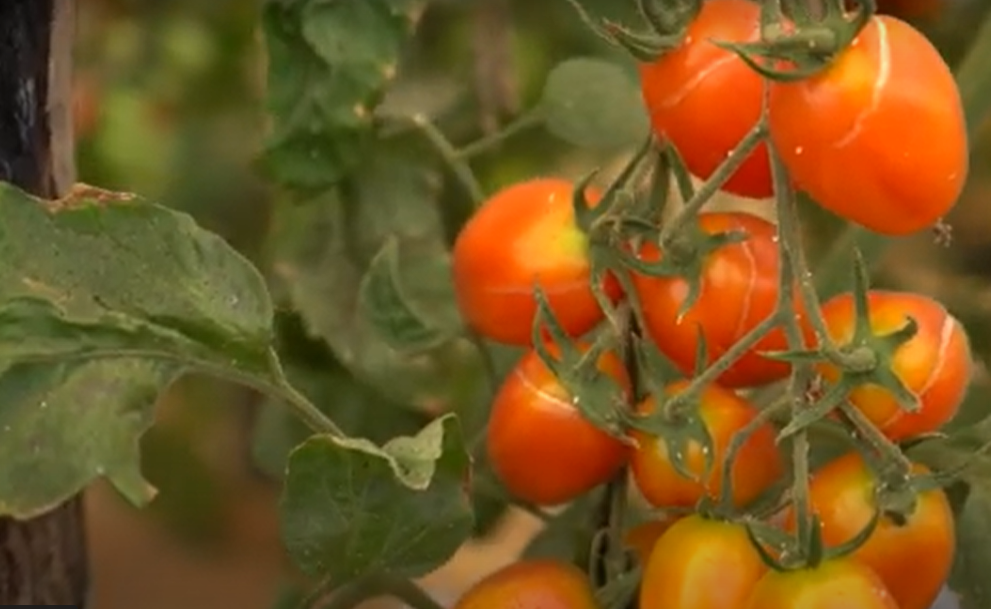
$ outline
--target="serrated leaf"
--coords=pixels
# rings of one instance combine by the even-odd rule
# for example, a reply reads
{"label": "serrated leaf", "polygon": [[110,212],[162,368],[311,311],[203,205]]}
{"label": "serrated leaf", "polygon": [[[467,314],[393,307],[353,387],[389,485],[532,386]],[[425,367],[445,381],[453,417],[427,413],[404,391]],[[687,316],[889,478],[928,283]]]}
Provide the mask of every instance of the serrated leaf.
{"label": "serrated leaf", "polygon": [[389,346],[404,352],[418,352],[428,350],[439,345],[451,337],[452,333],[431,325],[414,307],[404,292],[399,267],[399,242],[394,238],[389,238],[372,260],[359,287],[358,305],[367,316],[371,324]]}
{"label": "serrated leaf", "polygon": [[0,460],[5,464],[0,477],[0,513],[24,518],[41,513],[82,489],[95,478],[105,476],[136,505],[147,501],[154,494],[139,472],[138,439],[151,423],[151,409],[158,394],[182,372],[192,369],[270,381],[268,354],[271,335],[272,305],[259,272],[220,238],[198,227],[189,216],[128,196],[78,185],[63,201],[43,202],[11,186],[0,183],[0,434]]}
{"label": "serrated leaf", "polygon": [[311,192],[323,190],[336,184],[362,161],[362,153],[372,137],[372,110],[381,99],[386,85],[393,78],[401,47],[412,31],[417,10],[422,3],[417,0],[364,0],[360,2],[317,0],[269,0],[265,3],[262,22],[269,58],[267,92],[272,128],[264,154],[264,161],[276,180],[290,188]]}
{"label": "serrated leaf", "polygon": [[412,354],[399,352],[383,339],[358,301],[360,282],[370,260],[390,234],[400,239],[402,250],[399,270],[409,301],[434,328],[461,327],[453,295],[450,261],[441,233],[432,183],[419,172],[423,169],[406,152],[398,156],[383,146],[382,153],[343,188],[295,205],[283,205],[278,208],[272,242],[275,275],[290,305],[301,314],[310,335],[325,342],[341,363],[363,382],[378,389],[388,398],[420,404],[428,402],[441,408],[479,404],[486,397],[482,363],[474,347],[464,339],[455,339],[425,353]]}
{"label": "serrated leaf", "polygon": [[435,420],[414,437],[399,437],[380,447],[364,439],[338,438],[322,435],[312,437],[292,452],[280,509],[283,537],[289,553],[304,572],[313,576],[329,577],[338,585],[369,573],[385,571],[404,577],[417,577],[427,574],[446,562],[471,534],[474,519],[466,490],[470,465],[456,417],[448,416]]}
{"label": "serrated leaf", "polygon": [[604,149],[615,149],[638,144],[648,133],[649,123],[638,87],[632,78],[617,64],[605,60],[592,58],[573,58],[558,64],[549,74],[542,96],[542,105],[546,119],[546,128],[554,135],[576,146]]}

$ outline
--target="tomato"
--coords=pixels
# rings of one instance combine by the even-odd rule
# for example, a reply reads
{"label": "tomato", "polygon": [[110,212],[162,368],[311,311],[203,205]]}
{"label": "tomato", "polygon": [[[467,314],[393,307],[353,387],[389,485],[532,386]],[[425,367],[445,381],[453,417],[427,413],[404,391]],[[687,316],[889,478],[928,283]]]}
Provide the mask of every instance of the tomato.
{"label": "tomato", "polygon": [[906,23],[889,16],[873,16],[849,48],[840,53],[831,66],[808,79],[772,85],[769,102],[769,134],[797,187],[803,190],[826,209],[880,234],[901,236],[929,227],[950,210],[963,189],[968,169],[968,144],[960,95],[950,69],[926,37]]}
{"label": "tomato", "polygon": [[[876,572],[897,602],[900,609],[927,609],[932,605],[948,577],[955,551],[955,532],[952,511],[946,496],[939,488],[920,493],[914,511],[901,527],[888,517],[883,517],[867,542],[850,556],[870,567]],[[828,463],[813,474],[810,490],[812,510],[819,516],[823,540],[828,547],[839,546],[855,537],[868,525],[875,511],[875,477],[858,453],[850,453]],[[929,470],[921,464],[914,464],[914,473],[926,474]],[[789,517],[789,526],[793,527],[793,512]]]}
{"label": "tomato", "polygon": [[642,564],[646,564],[655,544],[664,533],[677,521],[677,517],[672,517],[647,521],[632,528],[625,533],[623,539],[626,546],[633,550]]}
{"label": "tomato", "polygon": [[[920,409],[914,413],[903,410],[889,390],[873,385],[862,385],[851,392],[848,400],[890,438],[896,440],[936,430],[953,418],[966,393],[972,370],[972,361],[968,338],[961,324],[939,303],[925,296],[914,293],[873,290],[868,293],[870,327],[877,333],[888,333],[901,329],[911,316],[918,324],[917,335],[893,351],[891,368],[905,386],[917,396]],[[840,345],[848,343],[855,329],[853,294],[845,293],[828,300],[821,309],[830,335]],[[836,380],[840,373],[833,365],[823,364],[818,368],[827,380]]]}
{"label": "tomato", "polygon": [[[630,466],[637,486],[648,502],[658,507],[693,507],[704,495],[718,500],[722,489],[723,470],[729,444],[738,431],[753,420],[759,413],[756,407],[730,390],[711,385],[704,390],[699,401],[699,414],[713,442],[712,468],[708,477],[703,483],[705,463],[702,445],[691,443],[685,451],[685,462],[698,479],[685,478],[674,468],[666,441],[635,430],[630,433],[638,442],[639,446],[632,454]],[[741,507],[754,499],[784,474],[782,459],[777,447],[775,429],[769,424],[765,424],[749,437],[737,454],[732,473],[733,504]],[[688,385],[688,381],[677,381],[664,390],[670,395],[681,393]],[[651,412],[655,406],[652,396],[638,406],[639,412]]]}
{"label": "tomato", "polygon": [[[629,450],[624,443],[596,427],[575,408],[567,391],[540,359],[536,351],[529,351],[519,362],[505,380],[494,400],[487,431],[487,445],[489,461],[494,471],[509,491],[517,497],[536,505],[558,505],[569,501],[603,483],[615,475],[628,459]],[[621,360],[613,353],[607,352],[599,359],[599,369],[617,381],[625,390],[629,391],[629,381]],[[557,346],[551,346],[552,353],[558,353]]]}
{"label": "tomato", "polygon": [[514,609],[599,609],[591,583],[583,572],[573,565],[557,561],[533,559],[513,563],[483,578],[464,593],[457,603],[454,609],[501,609],[510,607]]}
{"label": "tomato", "polygon": [[[702,179],[708,178],[755,125],[759,120],[762,108],[762,79],[736,55],[713,44],[713,40],[732,42],[754,42],[759,40],[760,5],[746,0],[708,0],[689,27],[681,45],[652,63],[641,64],[639,69],[643,99],[649,114],[653,130],[659,138],[671,141],[682,156],[689,171]],[[724,190],[738,195],[755,198],[767,198],[773,193],[768,156],[765,145],[761,144],[724,185]]]}
{"label": "tomato", "polygon": [[[741,242],[724,245],[708,255],[700,278],[701,288],[697,299],[682,319],[678,320],[679,310],[688,294],[689,284],[683,277],[654,277],[633,273],[634,286],[643,308],[645,329],[660,350],[687,376],[694,372],[699,326],[704,335],[710,364],[748,332],[774,312],[777,305],[779,255],[774,224],[753,215],[739,212],[699,213],[698,220],[702,230],[710,235],[734,230],[748,233],[748,238]],[[787,342],[782,329],[778,328],[767,335],[717,379],[719,384],[732,388],[762,385],[784,378],[790,370],[789,364],[764,358],[759,351],[786,350]],[[652,243],[646,243],[640,251],[641,260],[656,261],[660,256],[659,249]],[[802,314],[797,314],[805,327],[810,345],[813,335]]]}
{"label": "tomato", "polygon": [[700,515],[690,515],[676,522],[656,543],[643,572],[640,594],[640,609],[741,609],[757,583],[768,569],[751,543],[743,525],[723,521],[706,519]]}
{"label": "tomato", "polygon": [[758,583],[745,607],[751,609],[900,609],[891,595],[879,578],[869,567],[850,559],[845,558],[826,561],[814,568],[791,571],[769,571]]}
{"label": "tomato", "polygon": [[[467,323],[483,335],[498,342],[517,345],[530,345],[532,325],[538,307],[533,293],[536,285],[541,286],[557,319],[570,335],[578,336],[592,329],[604,316],[591,290],[588,238],[575,223],[572,202],[573,184],[562,179],[544,178],[523,182],[507,187],[489,198],[461,230],[453,249],[453,275],[456,299]],[[621,291],[614,277],[603,286],[612,299],[618,300]],[[598,201],[601,195],[596,189],[586,191],[589,201]]]}

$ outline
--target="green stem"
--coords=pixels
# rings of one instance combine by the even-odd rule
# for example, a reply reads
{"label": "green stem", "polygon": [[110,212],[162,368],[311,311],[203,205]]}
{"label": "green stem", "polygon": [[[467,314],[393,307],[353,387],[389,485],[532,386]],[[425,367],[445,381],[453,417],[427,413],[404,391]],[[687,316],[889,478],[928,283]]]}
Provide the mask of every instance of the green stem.
{"label": "green stem", "polygon": [[844,416],[848,418],[859,434],[870,446],[881,454],[885,462],[895,465],[898,474],[907,475],[911,472],[912,467],[911,462],[898,445],[889,439],[859,410],[851,406],[848,402],[844,401],[839,407]]}
{"label": "green stem", "polygon": [[409,579],[399,577],[389,574],[380,573],[369,575],[344,586],[339,590],[325,603],[319,604],[323,595],[311,595],[298,609],[351,609],[366,601],[383,596],[389,596],[401,601],[412,609],[445,609],[418,585]]}
{"label": "green stem", "polygon": [[484,192],[467,163],[459,157],[459,153],[443,133],[424,115],[418,114],[409,119],[421,132],[432,145],[472,200],[476,208],[485,200]]}
{"label": "green stem", "polygon": [[512,137],[542,124],[544,120],[543,114],[537,107],[521,114],[495,132],[476,140],[456,151],[454,158],[458,160],[468,160],[474,157],[485,153],[497,147]]}
{"label": "green stem", "polygon": [[956,70],[956,78],[960,91],[967,127],[968,138],[973,139],[987,119],[991,110],[991,70],[988,70],[987,60],[991,55],[991,12],[985,18],[968,51]]}
{"label": "green stem", "polygon": [[660,237],[661,244],[669,242],[673,235],[680,233],[685,226],[695,217],[703,206],[719,191],[755,149],[765,140],[766,132],[766,122],[763,118],[748,133],[707,180],[702,184],[689,201],[685,202],[683,207],[663,228]]}
{"label": "green stem", "polygon": [[277,380],[275,384],[271,386],[303,422],[307,424],[312,430],[340,437],[346,437],[345,433],[328,417],[313,404],[309,399],[290,384],[274,349],[270,349],[268,353],[269,365]]}
{"label": "green stem", "polygon": [[[823,328],[822,315],[811,277],[803,263],[801,236],[794,196],[787,173],[774,146],[769,144],[768,151],[771,162],[777,212],[780,255],[779,308],[789,349],[802,350],[806,348],[803,333],[794,310],[793,286],[798,273],[799,284],[803,284],[803,297],[812,315],[818,318]],[[795,508],[798,541],[804,551],[812,537],[810,505],[809,443],[807,430],[801,429],[792,438],[792,471],[793,475],[792,498]],[[793,364],[787,391],[791,404],[791,419],[798,417],[806,406],[805,392],[812,373],[811,364]],[[805,291],[811,291],[811,297],[805,297]]]}

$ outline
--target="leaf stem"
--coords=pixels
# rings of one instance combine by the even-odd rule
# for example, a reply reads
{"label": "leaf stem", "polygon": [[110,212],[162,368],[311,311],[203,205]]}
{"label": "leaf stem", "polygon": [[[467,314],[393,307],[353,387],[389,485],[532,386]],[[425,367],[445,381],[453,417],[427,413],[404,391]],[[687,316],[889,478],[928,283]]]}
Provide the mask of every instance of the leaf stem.
{"label": "leaf stem", "polygon": [[341,428],[315,406],[307,397],[291,385],[286,375],[274,347],[268,350],[268,362],[270,370],[276,379],[274,383],[265,385],[269,394],[274,393],[283,399],[299,418],[315,432],[325,433],[339,437],[347,437]]}
{"label": "leaf stem", "polygon": [[482,203],[485,197],[484,192],[467,163],[460,157],[458,152],[447,138],[425,115],[417,114],[409,118],[413,126],[417,127],[434,148],[470,197],[476,208]]}
{"label": "leaf stem", "polygon": [[544,123],[543,113],[537,108],[533,108],[517,116],[495,132],[480,138],[464,146],[456,151],[453,158],[457,160],[467,160],[490,151],[512,137]]}
{"label": "leaf stem", "polygon": [[[778,312],[782,317],[784,331],[789,349],[802,351],[805,347],[803,333],[794,310],[794,285],[797,272],[799,282],[803,287],[803,297],[811,315],[819,319],[823,337],[827,337],[817,295],[809,273],[803,263],[801,233],[796,211],[794,194],[787,173],[773,144],[768,143],[768,151],[771,163],[777,209],[780,256],[779,281],[779,305]],[[799,544],[803,552],[813,536],[810,503],[809,445],[808,432],[803,428],[792,437],[792,498],[795,508]],[[791,406],[791,420],[797,418],[806,406],[806,388],[813,374],[810,363],[794,363],[789,377],[787,393]],[[805,292],[812,293],[807,298]]]}

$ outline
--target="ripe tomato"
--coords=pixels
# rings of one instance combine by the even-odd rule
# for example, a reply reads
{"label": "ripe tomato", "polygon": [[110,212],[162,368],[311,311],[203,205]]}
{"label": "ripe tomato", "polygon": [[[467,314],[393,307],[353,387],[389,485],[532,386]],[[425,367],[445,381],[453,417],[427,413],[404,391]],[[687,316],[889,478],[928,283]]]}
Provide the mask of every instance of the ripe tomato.
{"label": "ripe tomato", "polygon": [[874,15],[849,48],[842,52],[830,67],[806,80],[772,85],[769,103],[770,136],[797,186],[828,210],[878,233],[889,235],[910,234],[932,225],[952,208],[964,185],[968,167],[968,145],[960,96],[950,69],[926,37],[897,18]]}
{"label": "ripe tomato", "polygon": [[523,560],[509,565],[483,578],[462,595],[454,609],[500,609],[508,607],[515,609],[599,609],[591,584],[585,574],[574,565],[550,560]]}
{"label": "ripe tomato", "polygon": [[[584,335],[605,317],[591,290],[587,237],[575,223],[572,202],[573,184],[565,180],[544,178],[519,183],[499,191],[488,200],[463,227],[456,241],[453,252],[453,279],[458,305],[467,322],[481,334],[496,341],[517,345],[530,345],[533,320],[537,309],[533,288],[539,284],[545,292],[552,310],[564,329],[573,336]],[[621,292],[613,277],[603,288],[614,299],[618,299]],[[601,195],[596,189],[587,190],[588,200],[597,201]]]}
{"label": "ripe tomato", "polygon": [[[754,215],[738,212],[699,213],[698,219],[702,230],[709,234],[740,230],[750,236],[744,241],[725,245],[708,255],[700,278],[701,288],[697,299],[682,319],[678,321],[678,312],[688,294],[689,283],[681,277],[654,277],[633,273],[633,283],[643,307],[645,329],[660,350],[687,376],[694,372],[699,327],[705,338],[710,364],[748,332],[774,312],[777,303],[779,255],[774,225]],[[720,385],[732,388],[762,385],[784,378],[790,370],[789,364],[764,358],[759,351],[784,350],[788,345],[783,331],[778,327],[766,336],[717,379]],[[640,251],[641,260],[656,261],[661,255],[655,244],[646,243]],[[807,329],[807,339],[811,341],[813,334]]]}
{"label": "ripe tomato", "polygon": [[[640,444],[631,456],[631,469],[637,486],[648,502],[658,507],[693,507],[704,495],[718,500],[722,489],[723,470],[730,442],[739,430],[752,421],[759,412],[752,404],[729,390],[711,384],[700,396],[699,412],[712,440],[712,468],[708,477],[704,479],[705,467],[703,447],[695,443],[688,445],[685,456],[686,465],[699,479],[690,479],[681,475],[672,463],[666,440],[635,430],[630,433]],[[741,507],[754,499],[783,475],[784,470],[773,427],[768,424],[760,427],[747,441],[737,453],[732,472],[732,492],[734,505]],[[689,385],[688,381],[677,381],[664,389],[670,396],[679,393]],[[651,396],[637,407],[639,412],[651,412],[656,406]]]}
{"label": "ripe tomato", "polygon": [[[579,413],[567,391],[540,359],[536,351],[529,351],[519,362],[505,380],[494,400],[487,430],[488,457],[493,470],[509,491],[519,498],[537,505],[556,505],[568,502],[611,478],[626,462],[629,451],[624,443],[596,427]],[[599,369],[613,378],[628,391],[629,381],[621,360],[613,353],[607,352],[600,358]],[[550,350],[556,354],[558,349],[554,345]]]}
{"label": "ripe tomato", "polygon": [[745,607],[751,609],[900,609],[879,578],[869,567],[847,558],[825,561],[815,568],[792,571],[769,571],[758,583]]}
{"label": "ripe tomato", "polygon": [[[908,389],[918,396],[919,410],[913,413],[903,410],[888,390],[872,385],[862,385],[851,392],[848,400],[890,438],[896,440],[936,430],[953,418],[966,392],[970,380],[972,365],[968,338],[961,324],[939,303],[925,296],[914,293],[873,290],[868,293],[870,323],[875,332],[884,333],[899,330],[911,316],[918,323],[918,332],[913,338],[896,349],[892,357],[892,369]],[[821,307],[830,336],[840,345],[848,343],[853,334],[855,320],[852,294],[844,293],[829,300]],[[818,367],[826,380],[836,380],[840,373],[833,365],[823,364]]]}
{"label": "ripe tomato", "polygon": [[[875,570],[901,609],[927,609],[932,605],[949,575],[955,551],[955,532],[952,512],[947,498],[941,490],[933,489],[919,495],[915,510],[901,527],[888,517],[883,517],[868,541],[849,556]],[[811,509],[819,516],[823,540],[828,547],[838,546],[851,540],[867,526],[875,511],[875,477],[858,453],[850,453],[828,463],[813,474],[810,490]],[[915,463],[914,473],[928,474],[928,468]],[[794,516],[792,512],[788,516],[788,526],[794,527]]]}
{"label": "ripe tomato", "polygon": [[[689,171],[700,178],[708,178],[759,120],[762,107],[762,79],[736,55],[715,45],[712,41],[753,42],[759,40],[760,5],[746,0],[707,0],[690,26],[680,46],[651,63],[642,64],[639,68],[643,98],[649,114],[653,130],[660,138],[670,140],[679,151]],[[767,148],[762,143],[724,185],[726,191],[746,197],[765,198],[773,194]]]}
{"label": "ripe tomato", "polygon": [[744,527],[738,524],[707,519],[699,515],[690,515],[676,522],[657,541],[644,569],[640,593],[640,609],[741,609],[757,583],[768,569],[751,543]]}

